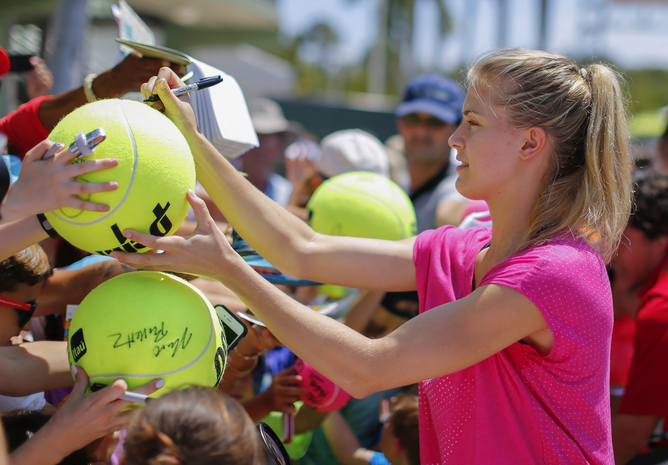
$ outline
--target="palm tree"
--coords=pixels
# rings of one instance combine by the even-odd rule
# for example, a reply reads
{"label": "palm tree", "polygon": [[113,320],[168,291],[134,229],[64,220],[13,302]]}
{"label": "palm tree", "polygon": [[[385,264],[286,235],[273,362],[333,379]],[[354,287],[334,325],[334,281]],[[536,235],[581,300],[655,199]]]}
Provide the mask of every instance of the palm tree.
{"label": "palm tree", "polygon": [[[378,19],[379,23],[377,39],[370,53],[369,62],[368,91],[378,93],[386,93],[388,89],[392,93],[400,92],[407,80],[416,73],[413,57],[414,19],[417,0],[378,0]],[[438,34],[439,42],[451,29],[450,17],[444,0],[431,0],[438,10]],[[440,55],[440,46],[436,45],[435,54]],[[349,0],[349,2],[355,2],[360,0]]]}
{"label": "palm tree", "polygon": [[317,91],[330,90],[337,84],[336,76],[339,72],[340,63],[338,53],[340,37],[328,22],[319,22],[314,24],[306,31],[295,38],[290,47],[289,59],[295,63],[299,71],[299,78],[298,87],[302,93],[308,95]]}

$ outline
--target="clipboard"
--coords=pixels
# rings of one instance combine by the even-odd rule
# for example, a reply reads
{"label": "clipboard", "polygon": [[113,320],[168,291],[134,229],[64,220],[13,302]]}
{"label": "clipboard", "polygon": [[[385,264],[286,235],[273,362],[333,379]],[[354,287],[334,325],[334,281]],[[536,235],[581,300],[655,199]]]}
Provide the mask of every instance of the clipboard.
{"label": "clipboard", "polygon": [[161,46],[144,44],[132,41],[117,38],[116,41],[121,44],[128,46],[140,53],[144,56],[150,58],[154,58],[168,61],[172,63],[184,66],[190,65],[192,62],[190,57],[183,53],[173,49]]}

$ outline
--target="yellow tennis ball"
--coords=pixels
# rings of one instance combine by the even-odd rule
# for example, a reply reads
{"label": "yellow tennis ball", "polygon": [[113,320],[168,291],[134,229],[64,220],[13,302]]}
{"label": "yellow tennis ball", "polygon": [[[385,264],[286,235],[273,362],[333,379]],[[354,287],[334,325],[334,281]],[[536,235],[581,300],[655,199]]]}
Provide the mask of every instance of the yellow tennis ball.
{"label": "yellow tennis ball", "polygon": [[311,227],[316,231],[324,234],[394,240],[398,240],[414,236],[417,232],[416,215],[410,199],[396,183],[380,175],[369,172],[351,172],[330,178],[318,187],[310,199],[306,207]]}
{"label": "yellow tennis ball", "polygon": [[109,99],[86,104],[63,118],[49,135],[49,139],[69,146],[80,132],[87,133],[101,127],[106,133],[106,138],[91,155],[75,159],[74,163],[92,159],[117,158],[120,163],[116,167],[80,176],[78,182],[96,182],[117,181],[119,186],[116,191],[84,195],[84,199],[108,205],[111,209],[106,212],[92,212],[69,208],[64,208],[45,214],[54,229],[70,243],[89,252],[107,255],[114,250],[129,252],[143,252],[149,249],[122,236],[123,229],[131,229],[159,236],[173,234],[184,220],[189,208],[186,196],[187,189],[194,189],[196,176],[193,157],[184,137],[172,122],[158,111],[144,104],[131,100]]}
{"label": "yellow tennis ball", "polygon": [[68,336],[68,355],[70,364],[82,367],[89,376],[88,393],[99,390],[122,377],[132,390],[156,378],[164,379],[166,386],[150,396],[157,397],[184,384],[217,387],[222,378],[227,358],[227,342],[215,310],[202,292],[183,279],[161,272],[139,271],[119,275],[98,286],[83,299],[71,322]]}

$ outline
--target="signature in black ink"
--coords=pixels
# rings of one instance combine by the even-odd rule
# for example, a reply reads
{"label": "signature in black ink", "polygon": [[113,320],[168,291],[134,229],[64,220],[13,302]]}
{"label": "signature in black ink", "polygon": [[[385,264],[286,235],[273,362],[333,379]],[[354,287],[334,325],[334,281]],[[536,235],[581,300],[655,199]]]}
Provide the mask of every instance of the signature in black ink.
{"label": "signature in black ink", "polygon": [[156,344],[166,337],[169,331],[165,329],[165,323],[163,322],[158,326],[148,327],[137,331],[133,331],[124,335],[123,333],[115,333],[108,336],[109,337],[116,337],[113,346],[114,349],[120,348],[124,346],[131,348],[132,344],[147,341],[151,341]]}
{"label": "signature in black ink", "polygon": [[171,358],[175,357],[179,349],[185,349],[189,343],[192,338],[193,334],[192,332],[188,332],[188,328],[186,327],[182,336],[168,343],[160,345],[156,345],[153,349],[153,353],[156,358],[165,350],[171,349]]}

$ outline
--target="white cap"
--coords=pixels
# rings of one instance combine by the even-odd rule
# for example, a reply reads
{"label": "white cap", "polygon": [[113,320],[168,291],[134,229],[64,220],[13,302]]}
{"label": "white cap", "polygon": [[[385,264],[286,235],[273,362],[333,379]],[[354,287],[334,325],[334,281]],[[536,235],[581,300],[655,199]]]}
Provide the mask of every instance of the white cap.
{"label": "white cap", "polygon": [[359,129],[350,129],[335,132],[325,137],[321,142],[321,154],[317,171],[323,175],[329,178],[345,173],[355,171],[369,171],[389,178],[389,162],[384,146],[377,138],[366,132]]}
{"label": "white cap", "polygon": [[256,98],[248,101],[248,108],[255,131],[260,134],[273,134],[288,131],[290,128],[290,123],[285,117],[282,109],[278,103],[272,100],[263,98]]}

